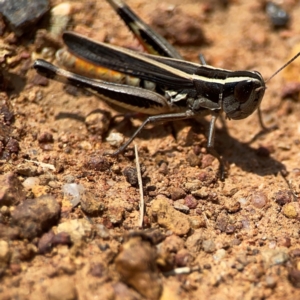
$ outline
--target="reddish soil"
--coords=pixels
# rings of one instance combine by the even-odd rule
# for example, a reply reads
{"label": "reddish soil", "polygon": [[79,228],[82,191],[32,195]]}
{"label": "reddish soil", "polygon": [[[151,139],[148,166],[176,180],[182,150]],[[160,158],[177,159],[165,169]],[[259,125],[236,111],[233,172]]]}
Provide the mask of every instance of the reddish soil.
{"label": "reddish soil", "polygon": [[[223,157],[227,167],[227,177],[223,183],[218,177],[218,161],[206,152],[206,137],[209,118],[148,126],[136,139],[142,169],[144,196],[146,208],[143,228],[138,228],[140,194],[136,181],[134,151],[129,151],[115,158],[103,156],[104,151],[115,149],[105,139],[112,131],[122,133],[127,139],[142,121],[138,119],[117,118],[109,129],[107,124],[116,113],[96,96],[41,77],[31,68],[34,59],[43,57],[56,64],[53,53],[62,45],[59,36],[50,41],[30,36],[18,38],[6,28],[0,42],[0,59],[8,52],[2,72],[1,119],[0,260],[0,299],[252,299],[300,299],[300,205],[299,201],[300,185],[300,118],[299,111],[300,59],[267,83],[267,89],[261,106],[263,119],[268,127],[277,126],[274,130],[257,136],[261,130],[256,112],[245,120],[217,122],[216,149]],[[233,70],[258,70],[266,80],[300,48],[300,4],[295,0],[284,1],[291,18],[288,27],[275,29],[265,12],[264,5],[257,2],[244,0],[214,1],[179,0],[157,1],[127,0],[128,5],[143,19],[167,38],[187,60],[197,62],[199,53],[203,54],[208,65]],[[105,1],[77,2],[73,1],[67,28],[95,39],[139,50],[139,44]],[[69,183],[81,184],[80,203],[73,207],[69,197],[62,191]],[[61,23],[55,23],[50,26],[40,25],[34,29],[44,36]],[[183,267],[190,268],[191,273],[175,275],[171,272]],[[61,1],[52,1],[51,6],[56,6]]]}

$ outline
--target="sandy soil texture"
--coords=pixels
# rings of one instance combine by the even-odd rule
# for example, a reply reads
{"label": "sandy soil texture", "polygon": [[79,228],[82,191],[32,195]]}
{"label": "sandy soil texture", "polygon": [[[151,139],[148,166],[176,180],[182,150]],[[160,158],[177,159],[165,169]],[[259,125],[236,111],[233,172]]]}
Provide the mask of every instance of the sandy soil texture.
{"label": "sandy soil texture", "polygon": [[[49,25],[42,22],[32,29],[32,34],[16,37],[1,21],[0,54],[1,64],[0,85],[0,299],[88,299],[254,299],[300,299],[300,202],[300,138],[300,58],[266,84],[267,88],[261,107],[263,119],[267,127],[277,127],[264,134],[258,134],[261,130],[256,113],[241,121],[226,120],[225,125],[218,121],[216,135],[216,149],[226,162],[227,176],[223,183],[218,177],[218,161],[208,153],[206,147],[209,118],[148,126],[136,139],[141,167],[145,207],[142,229],[138,227],[140,195],[136,171],[135,153],[131,149],[115,158],[104,156],[104,151],[117,149],[106,138],[118,139],[111,134],[116,132],[127,140],[143,120],[120,117],[114,118],[118,113],[108,106],[99,98],[85,91],[42,78],[31,68],[35,58],[43,58],[56,64],[54,52],[63,46],[60,35],[66,21],[66,29],[75,31],[97,40],[140,50],[140,46],[110,6],[104,1],[71,1],[62,19],[56,11]],[[294,0],[285,1],[283,8],[290,14],[290,22],[284,28],[275,28],[266,13],[263,1],[230,0],[224,1],[168,0],[164,1],[127,0],[128,5],[149,24],[169,40],[187,60],[197,62],[201,53],[209,65],[230,70],[258,70],[266,80],[300,49],[300,3]],[[51,1],[51,7],[57,6],[61,1]]]}

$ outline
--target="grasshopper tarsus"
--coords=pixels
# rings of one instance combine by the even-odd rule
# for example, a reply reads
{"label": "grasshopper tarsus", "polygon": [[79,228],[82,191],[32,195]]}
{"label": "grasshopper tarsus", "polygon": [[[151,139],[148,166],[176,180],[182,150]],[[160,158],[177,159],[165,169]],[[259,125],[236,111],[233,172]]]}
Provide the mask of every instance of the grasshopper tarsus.
{"label": "grasshopper tarsus", "polygon": [[212,147],[208,147],[207,149],[209,154],[210,154],[216,158],[218,160],[219,164],[219,172],[218,170],[219,176],[221,181],[224,181],[227,173],[225,169],[225,165],[223,160],[222,158],[216,150]]}

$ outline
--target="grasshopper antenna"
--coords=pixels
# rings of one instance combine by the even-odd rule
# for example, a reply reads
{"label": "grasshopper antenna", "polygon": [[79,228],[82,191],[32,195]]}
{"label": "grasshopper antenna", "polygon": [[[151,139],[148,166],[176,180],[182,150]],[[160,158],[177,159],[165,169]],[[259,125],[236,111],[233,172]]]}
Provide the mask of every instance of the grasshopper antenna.
{"label": "grasshopper antenna", "polygon": [[[299,52],[287,62],[275,72],[274,73],[273,75],[266,80],[265,79],[265,84],[269,81],[285,68],[290,64],[296,59],[300,56],[300,52]],[[269,128],[267,128],[264,124],[262,117],[262,113],[259,105],[258,110],[258,116],[260,125],[264,132],[267,132],[274,129],[275,128],[277,128],[277,126]],[[266,86],[262,86],[256,89],[256,91],[258,91],[262,89],[266,89]],[[252,140],[252,141],[256,139],[256,137]]]}
{"label": "grasshopper antenna", "polygon": [[[285,68],[300,56],[300,52],[299,52],[287,62],[281,67],[272,75],[266,80],[265,79],[265,83],[267,83],[269,81]],[[262,89],[266,89],[266,87],[260,87],[255,90],[258,91]]]}
{"label": "grasshopper antenna", "polygon": [[285,68],[297,58],[300,56],[300,52],[297,53],[297,54],[286,63],[280,68],[270,77],[266,80],[265,79],[265,83],[267,83],[269,81],[280,72]]}

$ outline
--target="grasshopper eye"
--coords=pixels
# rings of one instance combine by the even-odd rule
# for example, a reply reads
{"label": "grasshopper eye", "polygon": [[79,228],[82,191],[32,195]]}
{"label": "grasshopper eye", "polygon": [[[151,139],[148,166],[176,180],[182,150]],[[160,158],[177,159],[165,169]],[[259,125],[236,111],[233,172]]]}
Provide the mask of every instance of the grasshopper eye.
{"label": "grasshopper eye", "polygon": [[244,103],[248,100],[251,95],[251,94],[253,91],[253,81],[249,80],[245,81],[242,81],[237,84],[234,89],[234,98],[240,103]]}

